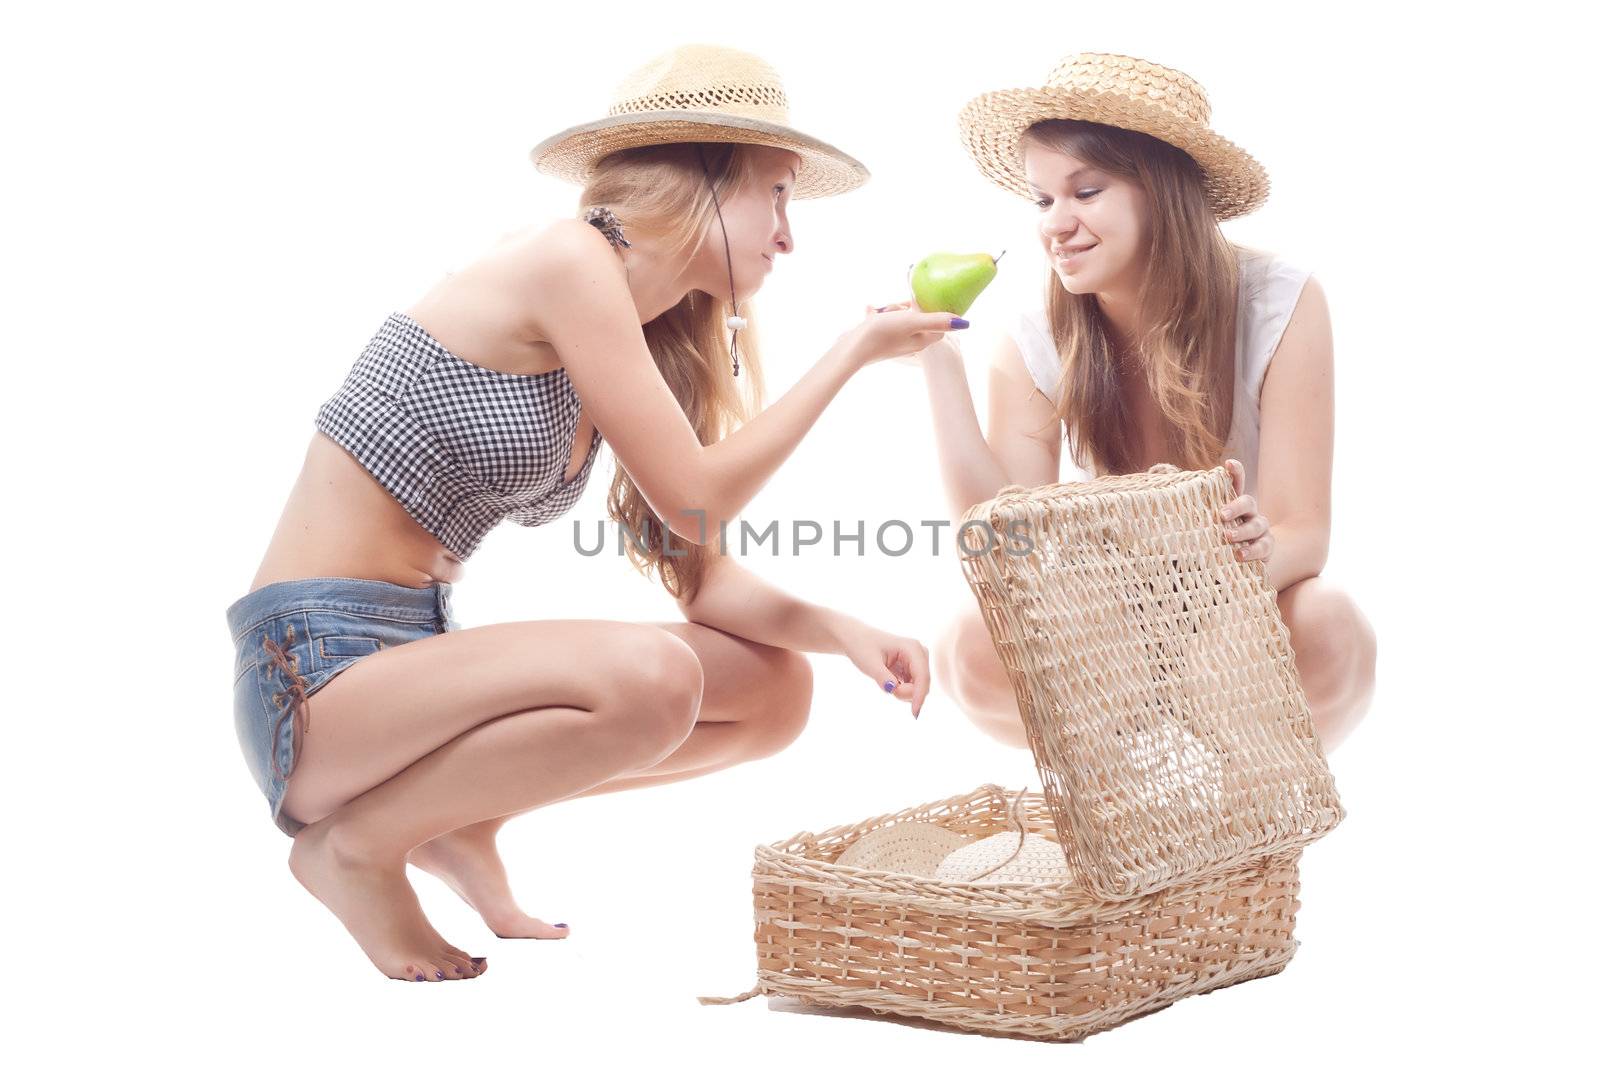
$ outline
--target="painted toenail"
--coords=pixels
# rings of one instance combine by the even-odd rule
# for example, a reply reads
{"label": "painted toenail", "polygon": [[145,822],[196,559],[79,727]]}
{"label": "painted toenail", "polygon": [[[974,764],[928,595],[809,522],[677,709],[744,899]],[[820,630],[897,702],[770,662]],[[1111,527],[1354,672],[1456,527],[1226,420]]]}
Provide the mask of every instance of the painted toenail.
{"label": "painted toenail", "polygon": [[557,923],[553,926],[560,928],[567,928],[568,924],[564,923]]}
{"label": "painted toenail", "polygon": [[445,976],[443,970],[436,970],[436,977],[441,980],[443,980]]}
{"label": "painted toenail", "polygon": [[415,978],[416,981],[426,981],[425,976],[419,973]]}

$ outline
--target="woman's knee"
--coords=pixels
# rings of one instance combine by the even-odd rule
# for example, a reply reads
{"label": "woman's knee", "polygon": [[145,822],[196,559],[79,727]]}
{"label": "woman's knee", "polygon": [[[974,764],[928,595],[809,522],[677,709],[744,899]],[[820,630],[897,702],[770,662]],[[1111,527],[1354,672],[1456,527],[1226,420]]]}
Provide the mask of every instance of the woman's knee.
{"label": "woman's knee", "polygon": [[999,696],[1009,696],[1011,691],[1010,681],[982,616],[975,610],[963,610],[940,634],[936,641],[936,655],[945,672],[944,683],[963,705],[989,703]]}
{"label": "woman's knee", "polygon": [[1027,747],[1027,741],[1011,682],[980,612],[975,609],[962,611],[937,636],[933,653],[941,675],[941,684],[949,691],[964,714],[983,732],[1001,743],[1014,747]]}
{"label": "woman's knee", "polygon": [[1286,623],[1289,627],[1297,662],[1308,681],[1322,688],[1344,691],[1358,691],[1371,685],[1375,671],[1376,655],[1376,636],[1370,622],[1349,594],[1319,576],[1294,584],[1279,595],[1279,603]]}
{"label": "woman's knee", "polygon": [[703,668],[694,650],[682,639],[653,625],[634,626],[616,649],[618,665],[608,683],[610,697],[608,713],[624,720],[624,729],[655,753],[674,751],[690,734],[698,719],[704,688]]}
{"label": "woman's knee", "polygon": [[757,759],[767,757],[785,749],[802,734],[809,720],[813,691],[813,672],[809,658],[803,653],[788,649],[766,646],[763,655],[761,710],[752,720],[758,725],[752,733],[750,758]]}

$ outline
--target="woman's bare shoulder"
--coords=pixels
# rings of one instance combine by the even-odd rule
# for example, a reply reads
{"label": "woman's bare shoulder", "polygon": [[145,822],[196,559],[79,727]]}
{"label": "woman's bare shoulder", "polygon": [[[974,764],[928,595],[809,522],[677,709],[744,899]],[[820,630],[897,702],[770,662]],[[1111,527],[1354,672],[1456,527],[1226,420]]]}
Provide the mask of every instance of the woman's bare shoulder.
{"label": "woman's bare shoulder", "polygon": [[[504,233],[481,255],[446,280],[418,304],[426,304],[436,297],[471,308],[474,316],[492,318],[505,324],[506,332],[525,345],[542,346],[548,342],[540,326],[565,298],[561,294],[573,279],[603,277],[612,270],[625,279],[624,267],[604,234],[591,225],[576,218],[559,218],[548,222],[532,224]],[[548,362],[554,354],[541,350],[540,354]]]}
{"label": "woman's bare shoulder", "polygon": [[492,248],[490,257],[502,260],[509,269],[523,276],[562,274],[575,268],[584,269],[603,263],[615,266],[620,272],[622,263],[604,234],[584,220],[573,218],[559,218],[540,224],[531,224],[503,235]]}

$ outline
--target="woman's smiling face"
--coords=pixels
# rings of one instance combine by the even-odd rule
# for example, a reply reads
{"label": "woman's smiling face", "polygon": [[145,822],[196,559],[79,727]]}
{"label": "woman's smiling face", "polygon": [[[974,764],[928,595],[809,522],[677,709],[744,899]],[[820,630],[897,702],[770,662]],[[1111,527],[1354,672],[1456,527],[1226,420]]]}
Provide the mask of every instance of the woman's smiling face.
{"label": "woman's smiling face", "polygon": [[1139,186],[1060,151],[1024,139],[1024,169],[1039,212],[1039,234],[1042,245],[1063,287],[1075,294],[1110,291],[1136,291],[1143,257],[1145,198]]}

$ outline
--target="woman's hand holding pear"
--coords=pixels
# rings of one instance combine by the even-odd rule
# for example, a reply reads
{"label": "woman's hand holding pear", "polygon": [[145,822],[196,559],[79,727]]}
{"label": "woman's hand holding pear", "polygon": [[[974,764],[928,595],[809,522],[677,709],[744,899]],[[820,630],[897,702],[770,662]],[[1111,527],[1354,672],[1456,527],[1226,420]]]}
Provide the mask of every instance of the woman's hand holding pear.
{"label": "woman's hand holding pear", "polygon": [[923,312],[911,300],[878,308],[869,306],[864,311],[864,319],[844,335],[843,339],[856,357],[858,367],[883,360],[909,355],[920,351],[954,330],[967,328],[967,321],[946,312]]}

